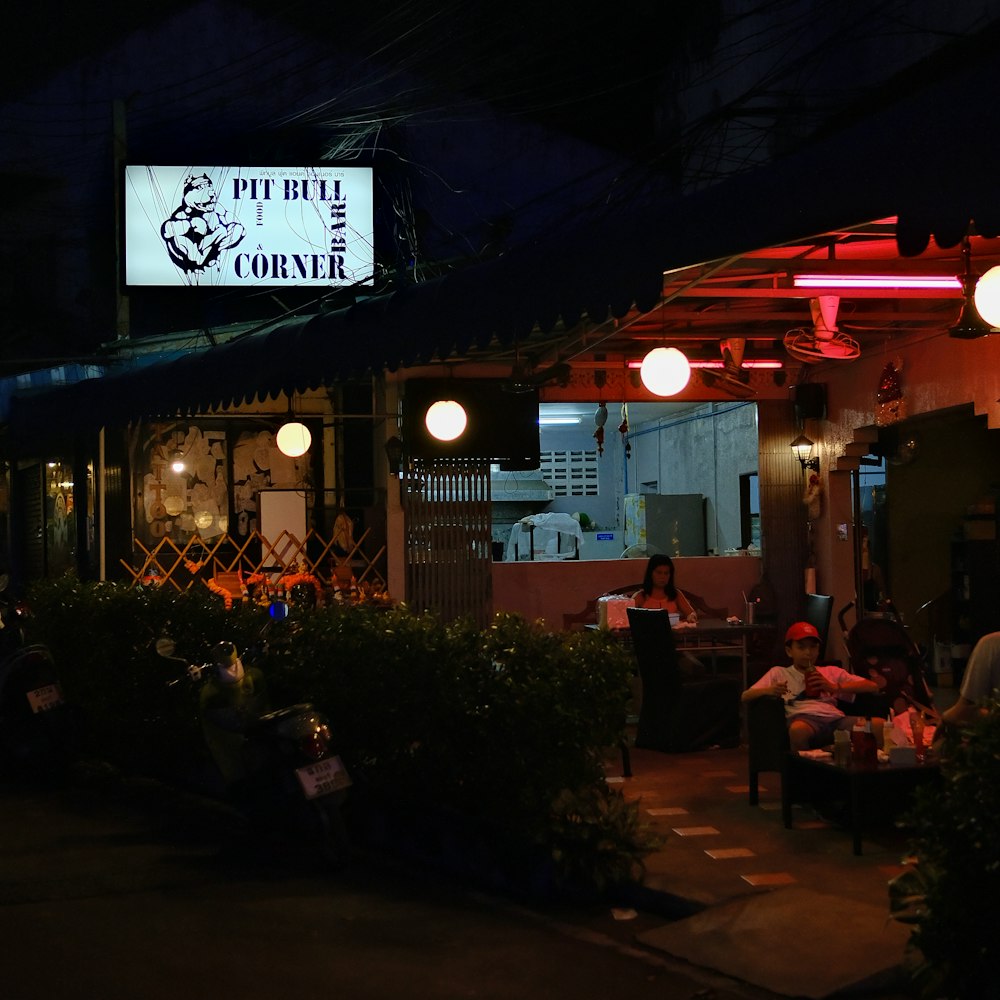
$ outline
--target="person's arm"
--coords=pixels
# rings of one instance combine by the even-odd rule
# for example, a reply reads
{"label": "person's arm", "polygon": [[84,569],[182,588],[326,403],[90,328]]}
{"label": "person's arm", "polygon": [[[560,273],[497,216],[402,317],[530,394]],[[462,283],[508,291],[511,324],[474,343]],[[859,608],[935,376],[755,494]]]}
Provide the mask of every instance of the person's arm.
{"label": "person's arm", "polygon": [[646,595],[644,590],[640,589],[632,595],[636,607],[640,608],[644,607]]}
{"label": "person's arm", "polygon": [[942,713],[942,723],[960,726],[968,724],[985,714],[985,710],[976,703],[960,695],[954,704]]}
{"label": "person's arm", "polygon": [[769,670],[765,675],[742,693],[741,701],[745,703],[753,701],[762,697],[783,697],[787,690],[787,682],[781,675]]}
{"label": "person's arm", "polygon": [[780,697],[784,695],[786,689],[786,685],[778,685],[758,686],[754,685],[743,692],[741,696],[741,701],[745,703],[767,696]]}
{"label": "person's arm", "polygon": [[[875,681],[851,673],[841,668],[827,668],[818,672],[823,682],[822,689],[836,696],[843,694],[870,693],[877,693],[879,687]],[[828,675],[828,671],[835,674],[832,678]]]}
{"label": "person's arm", "polygon": [[676,600],[678,611],[682,619],[693,622],[697,621],[697,613],[684,593],[678,589]]}

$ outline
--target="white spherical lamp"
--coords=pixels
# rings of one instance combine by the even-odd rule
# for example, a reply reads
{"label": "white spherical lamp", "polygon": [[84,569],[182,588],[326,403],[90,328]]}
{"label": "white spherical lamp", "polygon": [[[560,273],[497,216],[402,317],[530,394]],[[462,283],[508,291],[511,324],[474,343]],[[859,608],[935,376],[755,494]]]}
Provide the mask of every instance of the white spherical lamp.
{"label": "white spherical lamp", "polygon": [[445,441],[451,441],[457,438],[465,431],[467,424],[467,414],[461,404],[453,400],[439,400],[429,407],[425,416],[425,424],[429,433],[438,440]]}
{"label": "white spherical lamp", "polygon": [[284,424],[280,427],[276,435],[275,441],[280,452],[289,457],[300,457],[308,451],[311,443],[311,434],[308,428],[301,423],[292,421]]}
{"label": "white spherical lamp", "polygon": [[1000,328],[1000,266],[995,266],[986,271],[978,280],[974,294],[974,301],[977,312],[991,327]]}
{"label": "white spherical lamp", "polygon": [[656,396],[666,397],[676,395],[686,386],[690,378],[690,365],[685,355],[676,348],[656,348],[648,353],[643,360],[640,369],[640,377],[645,387]]}

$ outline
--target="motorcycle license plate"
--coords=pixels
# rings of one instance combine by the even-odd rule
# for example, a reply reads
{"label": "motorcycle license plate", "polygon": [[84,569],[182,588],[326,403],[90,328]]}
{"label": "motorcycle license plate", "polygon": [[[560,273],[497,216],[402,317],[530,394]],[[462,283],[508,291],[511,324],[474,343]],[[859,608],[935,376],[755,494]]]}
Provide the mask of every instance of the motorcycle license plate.
{"label": "motorcycle license plate", "polygon": [[27,697],[33,713],[40,713],[56,707],[63,703],[61,692],[57,684],[49,684],[27,692]]}
{"label": "motorcycle license plate", "polygon": [[296,773],[307,799],[312,799],[335,792],[348,787],[353,783],[339,756],[325,759],[316,763],[296,769]]}

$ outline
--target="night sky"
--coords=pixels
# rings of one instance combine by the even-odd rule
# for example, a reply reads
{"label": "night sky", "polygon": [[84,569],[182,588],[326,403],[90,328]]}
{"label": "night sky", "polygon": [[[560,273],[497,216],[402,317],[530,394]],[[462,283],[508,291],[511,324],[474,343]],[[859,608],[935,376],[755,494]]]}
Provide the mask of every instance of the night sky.
{"label": "night sky", "polygon": [[[706,43],[716,3],[708,0],[687,4],[662,0],[631,0],[624,10],[555,0],[509,0],[501,5],[485,0],[372,0],[360,5],[293,2],[278,4],[261,0],[232,1],[297,26],[313,38],[325,36],[335,45],[409,69],[454,92],[486,100],[499,109],[625,151],[643,144],[654,125],[661,90],[657,78],[671,46]],[[129,32],[196,4],[182,0],[90,5],[44,0],[21,5],[4,18],[4,58],[0,63],[0,88],[7,94],[22,92],[61,66]]]}

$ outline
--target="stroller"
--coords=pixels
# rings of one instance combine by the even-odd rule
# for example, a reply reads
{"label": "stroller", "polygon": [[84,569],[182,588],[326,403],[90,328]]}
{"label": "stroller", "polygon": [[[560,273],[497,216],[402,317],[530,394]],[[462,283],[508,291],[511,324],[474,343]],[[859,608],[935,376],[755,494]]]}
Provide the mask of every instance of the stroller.
{"label": "stroller", "polygon": [[880,686],[877,694],[857,695],[854,711],[864,708],[864,713],[884,717],[905,715],[914,707],[930,721],[939,722],[939,714],[933,704],[933,697],[924,673],[923,655],[893,610],[861,617],[851,629],[846,626],[845,616],[854,605],[853,601],[839,611],[838,617],[849,655],[848,669],[859,676],[873,680]]}

